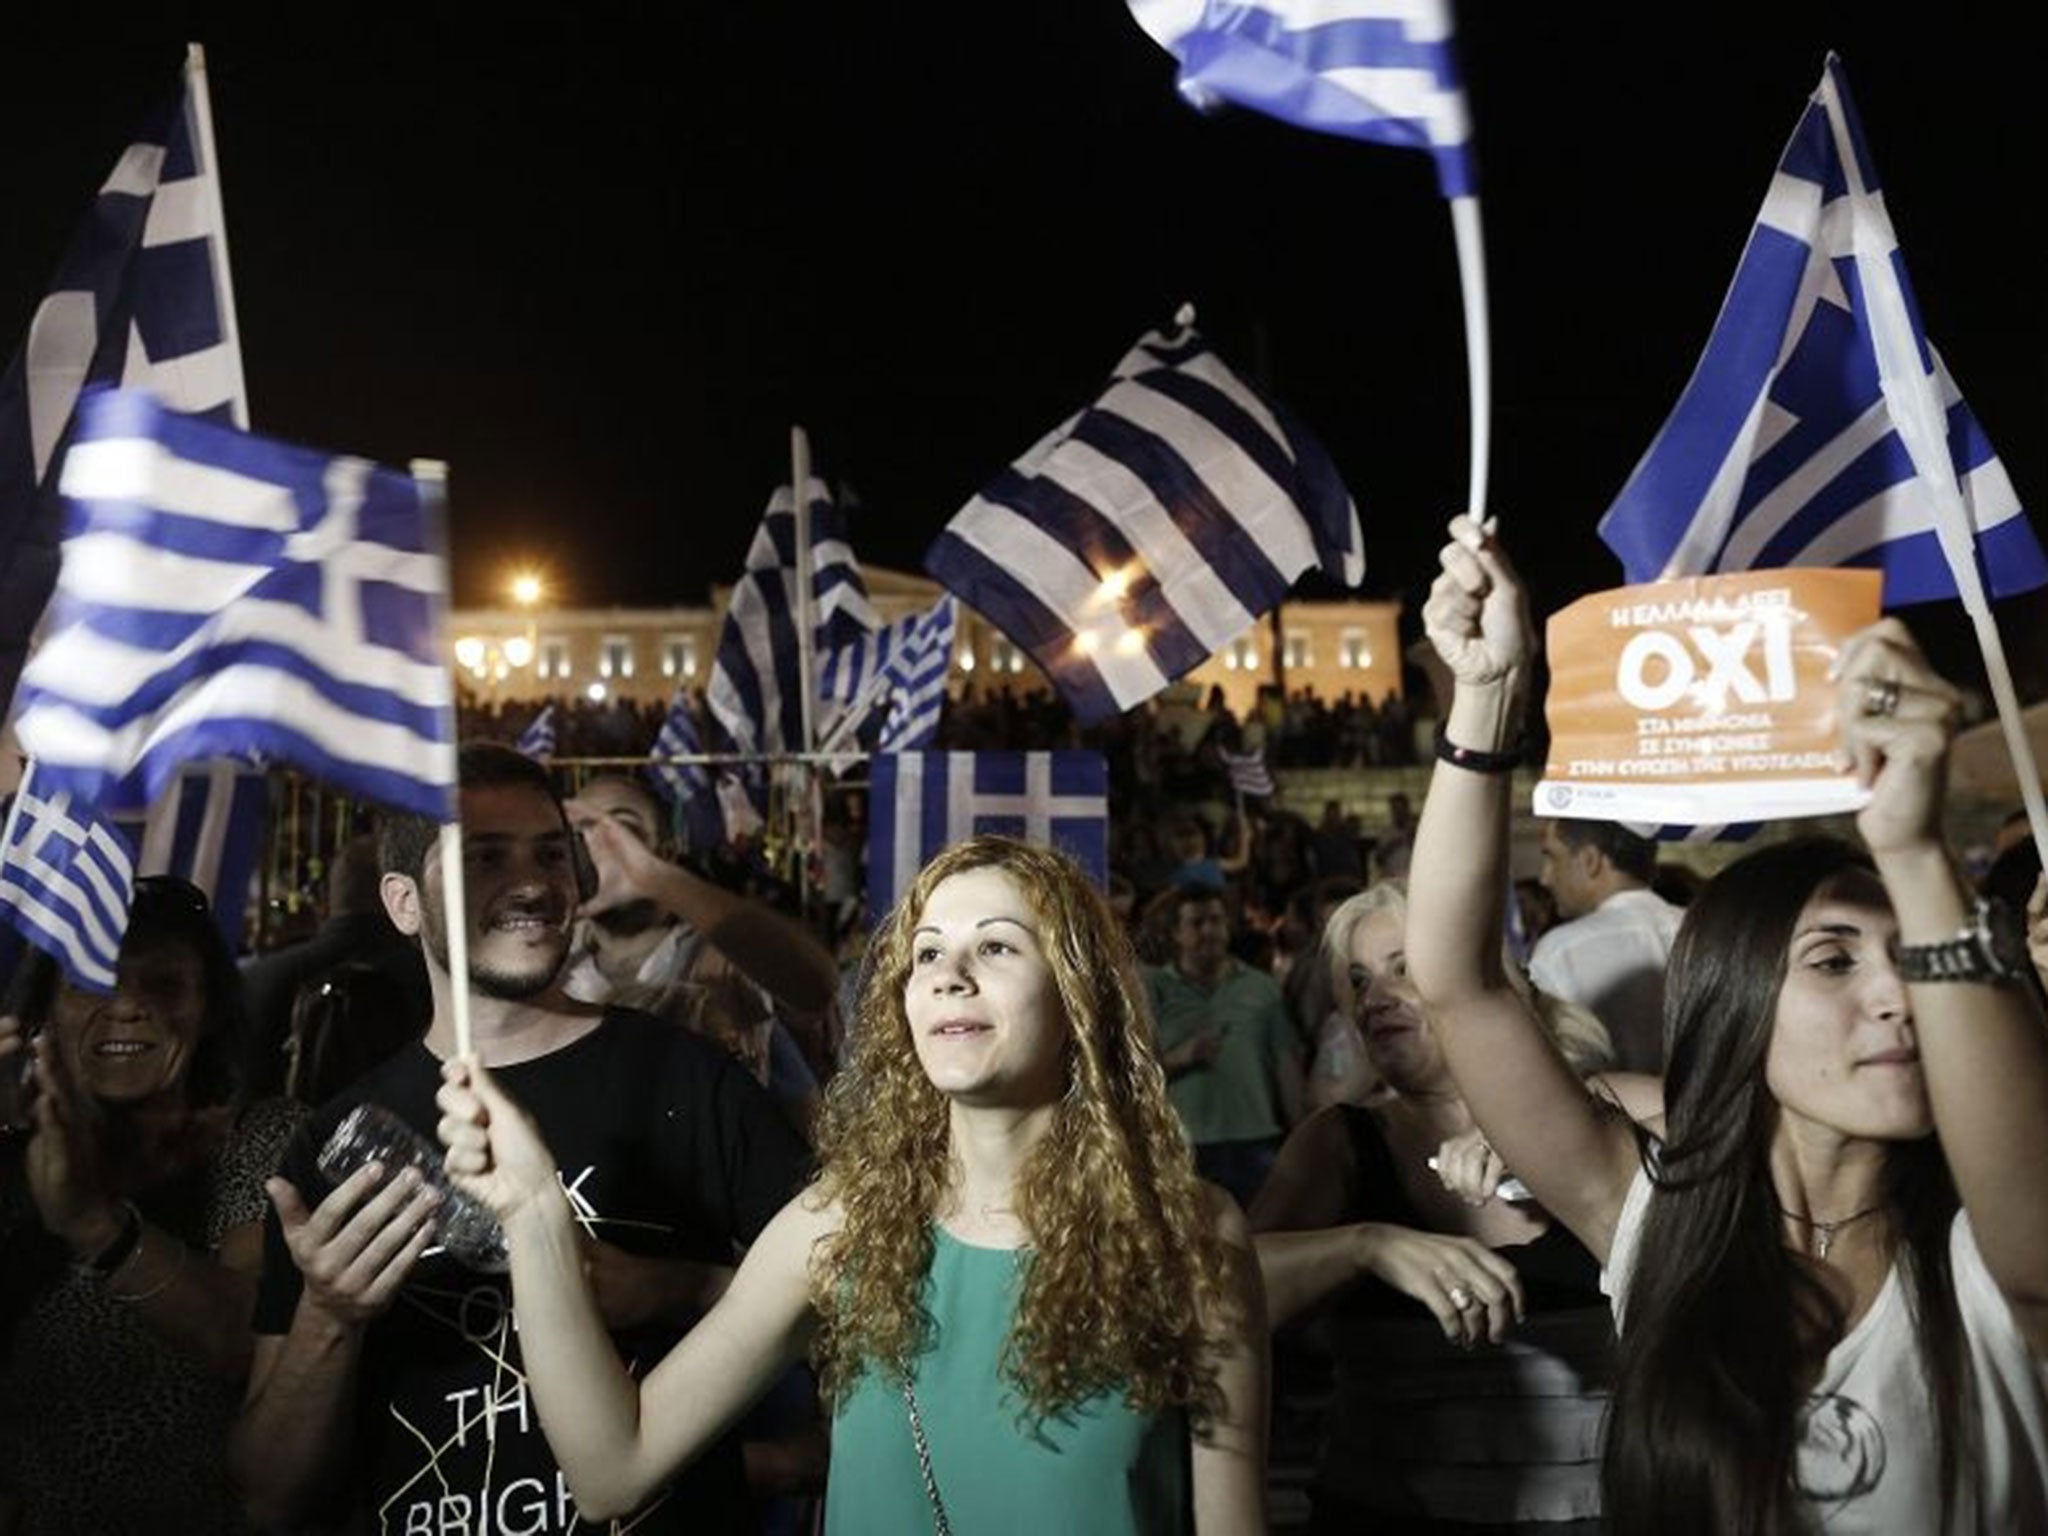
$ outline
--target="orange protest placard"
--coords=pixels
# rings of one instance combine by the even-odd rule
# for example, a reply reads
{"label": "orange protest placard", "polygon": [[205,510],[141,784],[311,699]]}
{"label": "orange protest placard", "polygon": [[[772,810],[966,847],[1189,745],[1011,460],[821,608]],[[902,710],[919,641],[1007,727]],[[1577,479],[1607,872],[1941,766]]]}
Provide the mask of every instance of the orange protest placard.
{"label": "orange protest placard", "polygon": [[1585,597],[1551,616],[1546,631],[1551,680],[1546,706],[1551,752],[1532,807],[1540,815],[1693,826],[1839,813],[1860,807],[1867,795],[1836,767],[1835,685],[1825,675],[1845,639],[1878,617],[1882,576],[1867,570],[1800,568],[1690,578],[1626,587]]}

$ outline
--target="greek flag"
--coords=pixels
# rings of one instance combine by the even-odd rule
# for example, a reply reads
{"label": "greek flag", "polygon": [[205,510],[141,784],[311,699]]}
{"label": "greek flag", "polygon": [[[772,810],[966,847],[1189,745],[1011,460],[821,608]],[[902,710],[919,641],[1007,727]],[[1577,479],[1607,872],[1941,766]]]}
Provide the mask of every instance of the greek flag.
{"label": "greek flag", "polygon": [[97,992],[112,992],[134,890],[136,853],[125,834],[75,803],[69,790],[47,792],[33,764],[17,792],[7,820],[0,857],[0,909],[10,926],[32,943],[56,957],[73,983]]}
{"label": "greek flag", "polygon": [[1100,753],[1081,751],[1027,752],[885,753],[874,758],[870,783],[869,910],[877,919],[893,907],[922,866],[946,846],[980,833],[1003,834],[1055,847],[1071,856],[1100,885],[1106,886],[1108,871],[1108,783],[1106,761]]}
{"label": "greek flag", "polygon": [[687,687],[678,687],[654,745],[649,775],[659,792],[682,818],[689,846],[694,849],[714,848],[724,839],[725,829],[719,798],[703,764],[669,761],[677,757],[695,757],[703,754]]}
{"label": "greek flag", "polygon": [[53,480],[82,387],[92,383],[115,383],[151,389],[172,408],[246,425],[247,411],[215,167],[211,162],[203,63],[194,48],[178,100],[156,115],[121,156],[69,248],[0,383],[0,712],[12,695],[30,634],[42,614],[57,578],[63,516]]}
{"label": "greek flag", "polygon": [[[1935,500],[1918,476],[1886,399],[1858,257],[1889,263],[1905,298],[1921,367],[1932,374],[1947,413],[1947,445],[1991,594],[2022,592],[2048,582],[2048,563],[1987,436],[1924,334],[1877,178],[1839,62],[1830,54],[1823,77],[1782,156],[1707,347],[1678,404],[1599,526],[1602,537],[1622,560],[1628,583],[1704,573],[1801,565],[1881,567],[1887,607],[1958,595],[1935,530]],[[1851,155],[1864,190],[1851,190]]]}
{"label": "greek flag", "polygon": [[138,851],[137,872],[142,876],[169,874],[188,880],[205,892],[230,952],[240,952],[247,922],[251,880],[261,858],[269,808],[269,777],[261,770],[230,762],[185,765],[142,817],[115,816],[115,825],[129,832]]}
{"label": "greek flag", "polygon": [[937,731],[946,697],[946,680],[951,666],[957,625],[957,608],[952,595],[946,595],[926,613],[911,618],[899,644],[884,667],[889,702],[878,742],[878,750],[885,753],[919,750],[929,745]]}
{"label": "greek flag", "polygon": [[1233,791],[1240,795],[1257,798],[1268,798],[1276,794],[1276,787],[1266,763],[1263,752],[1258,749],[1239,754],[1219,747],[1218,754],[1226,770]]}
{"label": "greek flag", "polygon": [[1435,159],[1440,188],[1446,199],[1476,192],[1470,123],[1452,45],[1453,29],[1447,0],[1129,0],[1139,24],[1180,62],[1178,89],[1191,104],[1206,111],[1233,102],[1307,129],[1384,144],[1428,150]]}
{"label": "greek flag", "polygon": [[111,814],[147,806],[189,760],[267,756],[290,762],[349,792],[442,820],[453,820],[455,771],[451,678],[438,649],[446,572],[430,546],[426,507],[415,481],[358,459],[334,458],[174,413],[140,391],[97,391],[85,398],[61,483],[70,510],[52,632],[24,670],[17,733],[48,785]]}
{"label": "greek flag", "polygon": [[557,740],[554,717],[554,705],[550,703],[528,724],[517,739],[515,749],[522,754],[538,760],[545,760],[555,753]]}
{"label": "greek flag", "polygon": [[[788,485],[775,490],[747,555],[745,571],[733,588],[706,698],[712,715],[739,753],[770,753],[804,751],[798,634],[799,596],[794,501]],[[815,655],[822,660],[865,638],[876,626],[876,618],[845,535],[843,519],[823,481],[813,477],[808,484]],[[821,736],[834,720],[822,713],[816,723]]]}
{"label": "greek flag", "polygon": [[926,555],[926,569],[966,604],[1003,630],[1053,680],[1084,725],[1130,709],[1209,658],[1280,600],[1299,573],[1317,564],[1334,579],[1356,586],[1365,568],[1357,511],[1325,451],[1304,429],[1242,382],[1193,330],[1191,311],[1184,308],[1173,332],[1148,334],[1120,363],[1104,393],[1003,472],[953,518]]}

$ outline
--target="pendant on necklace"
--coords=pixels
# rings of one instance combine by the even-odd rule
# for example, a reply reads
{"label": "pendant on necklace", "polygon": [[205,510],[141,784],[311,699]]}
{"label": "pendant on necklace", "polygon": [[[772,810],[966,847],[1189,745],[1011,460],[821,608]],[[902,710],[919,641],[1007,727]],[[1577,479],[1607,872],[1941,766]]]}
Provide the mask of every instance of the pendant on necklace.
{"label": "pendant on necklace", "polygon": [[1823,1262],[1827,1259],[1836,1230],[1840,1223],[1815,1223],[1817,1258]]}

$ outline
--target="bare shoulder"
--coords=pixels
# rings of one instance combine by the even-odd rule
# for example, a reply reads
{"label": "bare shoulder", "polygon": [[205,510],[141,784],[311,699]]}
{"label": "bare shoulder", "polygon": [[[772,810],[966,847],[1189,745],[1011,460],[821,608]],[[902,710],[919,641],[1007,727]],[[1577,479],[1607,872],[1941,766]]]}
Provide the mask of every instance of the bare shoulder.
{"label": "bare shoulder", "polygon": [[1205,1202],[1205,1211],[1213,1231],[1229,1246],[1248,1249],[1252,1246],[1249,1226],[1244,1212],[1233,1196],[1219,1185],[1204,1181],[1201,1186]]}

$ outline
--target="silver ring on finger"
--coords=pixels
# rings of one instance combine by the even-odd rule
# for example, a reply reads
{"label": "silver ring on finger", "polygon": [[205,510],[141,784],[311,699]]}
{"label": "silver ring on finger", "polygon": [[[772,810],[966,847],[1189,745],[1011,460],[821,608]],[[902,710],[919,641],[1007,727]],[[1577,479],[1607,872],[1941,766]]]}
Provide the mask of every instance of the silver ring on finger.
{"label": "silver ring on finger", "polygon": [[1867,717],[1888,718],[1896,715],[1902,695],[1902,687],[1898,680],[1891,678],[1878,678],[1867,681],[1860,705],[1860,713]]}
{"label": "silver ring on finger", "polygon": [[1475,1298],[1472,1292],[1461,1284],[1454,1284],[1448,1288],[1448,1296],[1454,1308],[1461,1312],[1470,1309],[1475,1303]]}

